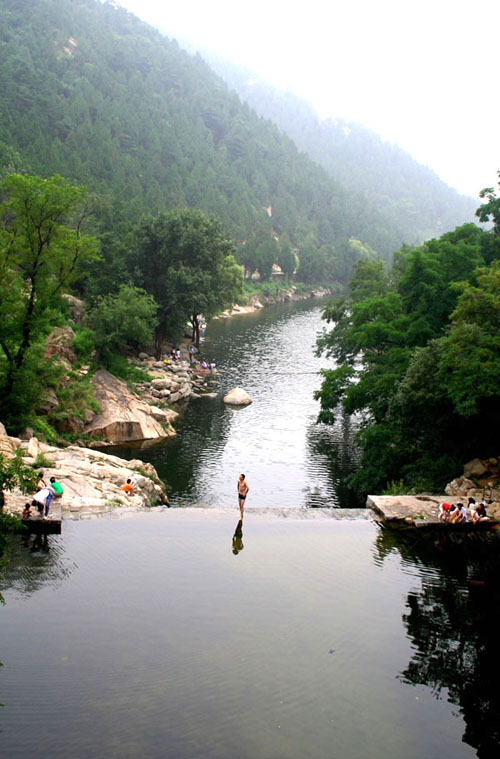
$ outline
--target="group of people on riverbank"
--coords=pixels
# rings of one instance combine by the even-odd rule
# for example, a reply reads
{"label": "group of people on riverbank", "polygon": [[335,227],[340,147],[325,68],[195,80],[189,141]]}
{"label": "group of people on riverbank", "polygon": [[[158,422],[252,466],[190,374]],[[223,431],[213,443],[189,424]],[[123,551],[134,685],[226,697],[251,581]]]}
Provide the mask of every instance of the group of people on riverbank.
{"label": "group of people on riverbank", "polygon": [[[470,521],[474,524],[488,519],[486,511],[486,504],[483,499],[478,505],[473,497],[469,497],[467,507],[462,503],[453,504],[445,502],[441,503],[439,507],[439,521],[449,523],[458,524]],[[469,509],[469,515],[467,511]]]}
{"label": "group of people on riverbank", "polygon": [[54,476],[50,477],[48,484],[44,478],[44,472],[40,470],[37,486],[37,490],[34,495],[31,503],[26,503],[23,510],[22,519],[29,519],[31,516],[31,511],[32,507],[38,510],[39,518],[48,519],[49,510],[53,498],[57,498],[62,497],[64,490],[62,486]]}

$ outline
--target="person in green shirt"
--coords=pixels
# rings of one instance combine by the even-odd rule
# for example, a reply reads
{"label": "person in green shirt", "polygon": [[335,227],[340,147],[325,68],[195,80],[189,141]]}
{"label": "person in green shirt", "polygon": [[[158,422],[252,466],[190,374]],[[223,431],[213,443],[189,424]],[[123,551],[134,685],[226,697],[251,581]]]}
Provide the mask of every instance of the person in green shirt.
{"label": "person in green shirt", "polygon": [[53,490],[54,492],[54,497],[57,498],[61,497],[64,491],[62,486],[61,485],[57,480],[55,477],[51,477],[50,480],[50,486]]}

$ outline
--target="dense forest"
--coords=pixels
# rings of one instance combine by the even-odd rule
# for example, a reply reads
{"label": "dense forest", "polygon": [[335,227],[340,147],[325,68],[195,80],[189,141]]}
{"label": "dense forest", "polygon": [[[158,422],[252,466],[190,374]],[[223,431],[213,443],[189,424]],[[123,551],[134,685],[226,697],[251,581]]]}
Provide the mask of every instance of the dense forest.
{"label": "dense forest", "polygon": [[321,402],[320,420],[330,423],[342,408],[349,414],[358,414],[360,425],[358,438],[362,451],[361,465],[350,482],[360,492],[427,490],[438,492],[461,471],[462,463],[475,456],[486,457],[498,454],[497,426],[500,420],[500,194],[487,187],[481,194],[485,201],[477,213],[480,221],[492,224],[488,232],[470,223],[416,247],[404,246],[395,256],[393,265],[388,274],[381,259],[358,261],[347,296],[325,307],[323,318],[334,326],[319,339],[318,350],[336,358],[338,369],[325,371],[322,388],[317,395]]}
{"label": "dense forest", "polygon": [[315,161],[348,190],[363,194],[391,224],[392,229],[407,243],[414,244],[439,235],[473,219],[476,204],[473,199],[463,196],[448,186],[430,169],[420,164],[401,148],[387,141],[362,125],[340,118],[320,120],[314,109],[305,101],[289,92],[283,92],[267,83],[250,71],[224,60],[212,53],[203,52],[203,56],[231,88],[260,115],[272,121]]}
{"label": "dense forest", "polygon": [[281,241],[299,254],[304,247],[308,263],[296,272],[301,280],[347,281],[360,252],[374,251],[388,259],[405,239],[360,191],[349,192],[302,152],[268,120],[264,120],[239,99],[199,56],[194,57],[122,8],[90,0],[4,0],[0,14],[0,172],[22,171],[43,176],[57,173],[75,184],[83,184],[99,196],[97,219],[104,230],[117,234],[143,215],[178,207],[198,208],[216,216],[238,245],[246,243],[245,260],[259,263],[255,251],[267,240]]}

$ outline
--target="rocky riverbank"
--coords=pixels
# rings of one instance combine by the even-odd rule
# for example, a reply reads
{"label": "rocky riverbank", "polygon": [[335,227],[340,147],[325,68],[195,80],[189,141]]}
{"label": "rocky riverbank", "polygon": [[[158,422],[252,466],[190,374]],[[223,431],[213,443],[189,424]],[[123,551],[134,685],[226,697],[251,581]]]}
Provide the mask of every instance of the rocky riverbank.
{"label": "rocky riverbank", "polygon": [[294,285],[289,288],[273,296],[266,296],[263,294],[251,296],[246,305],[234,305],[217,316],[213,317],[215,320],[222,319],[226,319],[236,315],[247,314],[253,313],[261,309],[265,306],[277,303],[306,300],[316,297],[325,297],[331,295],[331,290],[323,287],[312,288],[306,292],[298,293]]}
{"label": "rocky riverbank", "polygon": [[374,511],[385,523],[421,527],[439,525],[439,505],[443,502],[467,504],[470,497],[478,503],[483,499],[486,503],[486,511],[491,524],[500,523],[500,457],[484,460],[476,458],[465,464],[462,476],[455,479],[446,486],[444,494],[423,494],[390,496],[368,495],[366,506]]}
{"label": "rocky riverbank", "polygon": [[[58,448],[39,442],[35,437],[26,442],[7,436],[4,427],[0,423],[0,449],[4,456],[11,456],[18,447],[22,450],[24,463],[33,466],[42,471],[46,483],[53,476],[60,482],[64,490],[62,497],[57,500],[63,519],[79,519],[100,516],[114,511],[120,507],[141,508],[168,503],[165,487],[153,466],[138,459],[127,461],[103,452],[77,446]],[[17,490],[6,493],[5,512],[20,514],[25,503],[32,499]],[[133,485],[132,495],[127,495],[121,488],[130,479]]]}

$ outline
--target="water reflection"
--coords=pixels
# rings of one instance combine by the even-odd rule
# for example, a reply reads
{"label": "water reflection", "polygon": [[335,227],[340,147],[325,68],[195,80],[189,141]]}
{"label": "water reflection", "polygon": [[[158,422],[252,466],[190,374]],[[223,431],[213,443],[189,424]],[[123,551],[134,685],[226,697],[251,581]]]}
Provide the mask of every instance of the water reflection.
{"label": "water reflection", "polygon": [[355,429],[350,416],[340,411],[336,424],[332,426],[312,423],[307,430],[307,467],[310,480],[314,481],[314,486],[308,486],[305,495],[305,506],[310,507],[328,507],[341,505],[345,508],[353,508],[362,506],[355,495],[348,487],[346,483],[348,475],[352,472],[360,455],[354,443]]}
{"label": "water reflection", "polygon": [[36,534],[28,534],[14,537],[10,542],[8,560],[1,569],[0,578],[0,591],[12,590],[23,595],[32,595],[46,585],[56,587],[71,575],[76,565],[67,559],[62,540],[60,536]]}
{"label": "water reflection", "polygon": [[436,698],[445,697],[459,708],[466,725],[463,741],[477,750],[479,759],[492,759],[500,756],[500,668],[498,652],[500,629],[498,614],[500,599],[500,561],[498,539],[491,534],[459,535],[443,535],[435,539],[414,534],[402,535],[387,530],[380,534],[376,545],[377,557],[381,561],[396,550],[407,566],[421,565],[421,586],[408,593],[403,621],[414,650],[411,660],[399,676],[403,683],[428,686]]}
{"label": "water reflection", "polygon": [[243,521],[244,520],[240,519],[237,524],[235,532],[232,539],[232,552],[236,555],[244,549],[243,541],[243,533],[242,529],[243,525]]}

